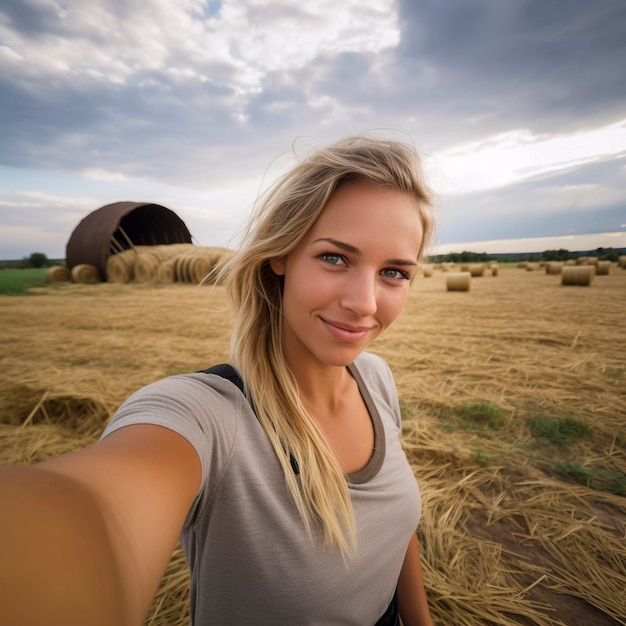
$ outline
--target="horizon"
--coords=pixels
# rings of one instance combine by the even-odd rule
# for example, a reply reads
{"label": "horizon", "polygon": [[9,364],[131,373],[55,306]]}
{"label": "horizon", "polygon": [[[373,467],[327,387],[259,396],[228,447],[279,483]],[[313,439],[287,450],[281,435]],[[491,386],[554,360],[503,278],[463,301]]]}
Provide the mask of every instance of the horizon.
{"label": "horizon", "polygon": [[[435,256],[466,252],[493,255],[514,255],[535,254],[545,252],[549,250],[566,250],[572,253],[590,252],[599,249],[610,249],[617,250],[626,249],[626,231],[603,233],[592,233],[581,235],[566,235],[516,239],[450,243],[441,243],[432,245],[427,256]],[[38,250],[34,249],[18,258],[1,258],[0,262],[12,262],[24,260],[34,253],[44,253],[49,260],[65,260],[65,250],[60,254],[49,254],[44,250]],[[223,244],[210,244],[218,246]]]}

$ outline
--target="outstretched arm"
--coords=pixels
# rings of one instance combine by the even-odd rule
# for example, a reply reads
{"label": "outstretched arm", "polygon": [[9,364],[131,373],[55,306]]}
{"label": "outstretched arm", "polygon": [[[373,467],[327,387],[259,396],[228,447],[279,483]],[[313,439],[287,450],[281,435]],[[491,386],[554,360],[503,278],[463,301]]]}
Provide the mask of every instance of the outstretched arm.
{"label": "outstretched arm", "polygon": [[0,604],[6,624],[64,626],[140,626],[144,620],[199,485],[201,464],[191,445],[179,435],[158,426],[139,425],[119,429],[94,446],[38,465],[0,468]]}
{"label": "outstretched arm", "polygon": [[433,623],[430,614],[423,579],[418,538],[415,533],[411,539],[408,546],[398,582],[398,592],[399,610],[404,626],[432,626]]}

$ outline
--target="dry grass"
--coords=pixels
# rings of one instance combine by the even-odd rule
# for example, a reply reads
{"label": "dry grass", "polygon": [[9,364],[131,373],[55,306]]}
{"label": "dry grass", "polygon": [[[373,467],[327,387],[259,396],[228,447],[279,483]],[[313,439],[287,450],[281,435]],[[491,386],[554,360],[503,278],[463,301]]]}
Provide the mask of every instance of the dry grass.
{"label": "dry grass", "polygon": [[[615,268],[586,289],[560,286],[560,276],[501,266],[498,277],[475,277],[470,292],[447,292],[444,271],[416,279],[406,310],[396,324],[372,347],[392,365],[406,415],[404,445],[422,491],[424,512],[420,530],[428,591],[436,623],[457,626],[481,624],[593,625],[626,624],[626,498],[601,488],[618,491],[626,476],[626,271]],[[68,284],[34,297],[0,298],[0,376],[0,463],[31,463],[93,442],[118,404],[140,386],[165,375],[204,368],[226,358],[231,323],[222,288],[187,285]],[[155,626],[181,626],[187,622],[187,575],[182,554],[177,549],[146,623]],[[560,444],[537,438],[530,425],[534,422],[586,424],[589,428]],[[589,487],[563,476],[556,461],[589,471]]]}

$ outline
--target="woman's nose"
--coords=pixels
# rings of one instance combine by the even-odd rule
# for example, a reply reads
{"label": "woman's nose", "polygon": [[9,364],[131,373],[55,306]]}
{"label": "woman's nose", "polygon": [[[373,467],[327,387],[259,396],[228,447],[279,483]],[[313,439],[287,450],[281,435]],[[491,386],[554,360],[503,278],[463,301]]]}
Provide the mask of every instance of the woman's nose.
{"label": "woman's nose", "polygon": [[341,300],[341,307],[351,311],[360,317],[365,317],[373,315],[377,310],[377,298],[376,279],[370,276],[354,275],[346,279]]}

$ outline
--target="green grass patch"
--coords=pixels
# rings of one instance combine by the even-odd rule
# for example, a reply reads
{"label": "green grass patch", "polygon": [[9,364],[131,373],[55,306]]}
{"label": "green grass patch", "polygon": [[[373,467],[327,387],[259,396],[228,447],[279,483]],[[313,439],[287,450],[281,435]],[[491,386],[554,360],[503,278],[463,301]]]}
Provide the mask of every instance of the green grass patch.
{"label": "green grass patch", "polygon": [[591,428],[586,421],[574,415],[567,414],[563,417],[559,418],[542,415],[528,419],[528,425],[533,436],[537,440],[560,446],[565,446],[574,440],[589,436],[591,433]]}
{"label": "green grass patch", "polygon": [[483,432],[497,430],[504,424],[505,417],[501,408],[489,402],[483,402],[465,403],[453,406],[439,406],[437,412],[438,416],[441,420],[443,430],[449,432],[453,432],[460,428],[472,432]]}
{"label": "green grass patch", "polygon": [[465,405],[461,405],[460,410],[460,414],[464,422],[470,421],[470,423],[485,427],[491,430],[495,430],[501,427],[504,421],[504,417],[501,409],[496,405],[486,402],[481,402]]}
{"label": "green grass patch", "polygon": [[34,268],[30,269],[5,269],[0,271],[0,295],[26,295],[30,293],[30,289],[38,287],[42,287],[46,285],[45,280],[46,268]]}
{"label": "green grass patch", "polygon": [[403,420],[411,419],[415,415],[415,411],[413,407],[412,407],[402,400],[399,401],[401,418]]}
{"label": "green grass patch", "polygon": [[475,449],[472,453],[472,457],[475,463],[482,467],[486,467],[495,464],[500,464],[504,461],[501,454],[493,454],[481,449]]}
{"label": "green grass patch", "polygon": [[70,357],[68,358],[61,359],[62,363],[66,363],[72,366],[81,366],[88,365],[92,362],[90,358],[82,357],[76,358]]}
{"label": "green grass patch", "polygon": [[609,378],[617,379],[618,380],[624,378],[626,371],[624,368],[616,368],[614,369],[608,369],[606,373]]}
{"label": "green grass patch", "polygon": [[529,442],[516,439],[510,439],[506,441],[509,443],[516,449],[527,454],[532,454],[535,448]]}
{"label": "green grass patch", "polygon": [[589,468],[578,462],[574,461],[559,461],[548,464],[550,468],[557,473],[569,478],[578,483],[598,491],[602,491],[607,492],[621,496],[626,496],[626,475],[618,470],[609,469]]}

